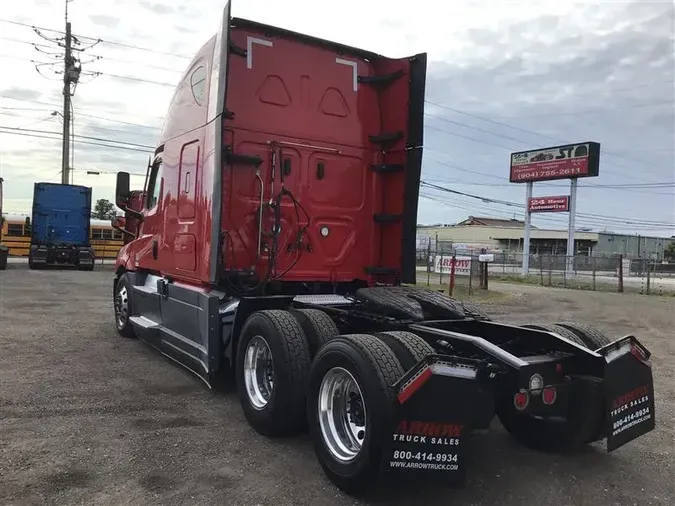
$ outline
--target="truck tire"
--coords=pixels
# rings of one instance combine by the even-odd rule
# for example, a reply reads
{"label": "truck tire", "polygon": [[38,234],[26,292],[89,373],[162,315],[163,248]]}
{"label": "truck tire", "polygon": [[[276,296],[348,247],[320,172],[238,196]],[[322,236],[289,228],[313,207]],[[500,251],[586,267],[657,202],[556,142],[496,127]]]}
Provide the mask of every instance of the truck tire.
{"label": "truck tire", "polygon": [[396,287],[370,287],[358,289],[355,293],[356,300],[362,303],[372,310],[386,316],[397,318],[419,320],[423,320],[424,316],[422,308],[418,301],[408,297],[400,291],[392,289]]}
{"label": "truck tire", "polygon": [[574,333],[567,328],[552,324],[526,324],[521,327],[528,328],[549,332],[556,333],[569,340],[581,346],[586,347],[586,345],[582,339],[581,339]]}
{"label": "truck tire", "polygon": [[252,313],[246,320],[242,328],[237,345],[235,369],[237,392],[245,417],[252,428],[262,435],[277,436],[296,433],[305,428],[305,391],[307,378],[311,361],[309,347],[300,323],[286,310],[262,310]]}
{"label": "truck tire", "polygon": [[404,370],[393,351],[380,340],[369,335],[351,334],[336,337],[320,349],[313,362],[308,381],[307,406],[309,429],[316,455],[326,475],[340,489],[350,494],[355,495],[367,492],[375,482],[380,470],[383,452],[391,435],[390,428],[394,420],[395,392],[391,386],[403,375]]}
{"label": "truck tire", "polygon": [[386,344],[394,353],[405,371],[406,371],[428,356],[435,352],[432,346],[419,336],[410,332],[404,331],[389,331],[387,332],[381,332],[373,335]]}
{"label": "truck tire", "polygon": [[462,305],[466,316],[473,318],[477,320],[488,321],[493,321],[490,317],[479,305],[469,302],[464,302],[463,300]]}
{"label": "truck tire", "polygon": [[304,332],[309,348],[310,354],[310,358],[313,358],[322,346],[331,339],[339,334],[338,328],[330,316],[323,311],[316,309],[293,309],[290,312],[300,324]]}
{"label": "truck tire", "polygon": [[136,338],[133,327],[129,319],[132,313],[132,285],[128,274],[122,274],[114,285],[113,296],[115,323],[117,331],[123,338]]}
{"label": "truck tire", "polygon": [[423,320],[425,316],[425,312],[431,314],[433,318],[448,319],[460,319],[465,317],[460,302],[439,292],[427,289],[404,286],[394,286],[392,287],[373,287],[357,289],[355,296],[357,300],[379,313],[396,318]]}
{"label": "truck tire", "polygon": [[455,319],[464,318],[465,315],[460,301],[449,296],[442,292],[425,288],[409,287],[393,287],[394,290],[400,290],[408,297],[414,300],[418,301],[424,312],[429,312],[432,318],[449,319]]}
{"label": "truck tire", "polygon": [[594,351],[612,342],[606,335],[591,326],[574,322],[561,322],[556,324],[556,326],[565,328],[577,335],[585,344],[585,346]]}

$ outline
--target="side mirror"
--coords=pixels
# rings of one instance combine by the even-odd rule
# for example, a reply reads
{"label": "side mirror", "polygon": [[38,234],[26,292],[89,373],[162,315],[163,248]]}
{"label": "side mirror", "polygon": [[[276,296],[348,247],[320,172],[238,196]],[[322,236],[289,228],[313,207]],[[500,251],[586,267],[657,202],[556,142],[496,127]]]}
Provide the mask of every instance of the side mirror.
{"label": "side mirror", "polygon": [[116,204],[119,208],[123,210],[127,207],[130,191],[130,176],[128,172],[118,172],[117,175],[115,196]]}
{"label": "side mirror", "polygon": [[117,175],[115,197],[116,204],[120,209],[142,221],[144,218],[143,214],[129,207],[129,202],[131,194],[130,189],[130,176],[128,172],[118,172]]}

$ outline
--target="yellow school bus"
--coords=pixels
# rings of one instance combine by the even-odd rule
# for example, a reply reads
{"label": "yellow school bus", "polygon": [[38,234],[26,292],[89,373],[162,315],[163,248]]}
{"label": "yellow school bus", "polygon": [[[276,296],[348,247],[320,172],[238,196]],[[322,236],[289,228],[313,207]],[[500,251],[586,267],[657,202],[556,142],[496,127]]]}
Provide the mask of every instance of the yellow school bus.
{"label": "yellow school bus", "polygon": [[[2,244],[9,247],[9,257],[25,257],[29,256],[30,240],[30,215],[8,213],[3,215],[4,221],[2,228]],[[95,249],[96,259],[106,258],[113,259],[123,244],[123,235],[118,231],[113,229],[109,221],[103,220],[91,219],[90,233],[91,245]]]}

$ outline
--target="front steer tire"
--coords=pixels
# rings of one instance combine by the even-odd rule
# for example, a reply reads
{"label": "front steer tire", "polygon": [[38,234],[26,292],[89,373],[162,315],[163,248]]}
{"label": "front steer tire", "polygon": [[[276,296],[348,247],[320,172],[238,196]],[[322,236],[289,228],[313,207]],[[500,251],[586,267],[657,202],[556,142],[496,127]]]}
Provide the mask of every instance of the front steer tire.
{"label": "front steer tire", "polygon": [[133,313],[132,288],[132,284],[129,276],[126,273],[122,274],[114,285],[113,301],[114,307],[114,313],[116,329],[119,335],[125,338],[131,339],[136,337],[132,324],[129,319]]}
{"label": "front steer tire", "polygon": [[[237,346],[235,371],[237,392],[245,417],[252,428],[258,433],[268,436],[280,436],[298,433],[305,428],[305,387],[310,364],[310,354],[309,347],[300,323],[286,310],[263,310],[255,312],[247,319],[242,328]],[[245,377],[245,366],[248,347],[254,338],[262,338],[268,349],[271,356],[273,386],[265,405],[256,407],[251,398]]]}
{"label": "front steer tire", "polygon": [[[320,350],[315,358],[309,375],[307,401],[308,424],[316,455],[326,475],[337,487],[351,495],[361,495],[369,492],[377,480],[384,451],[391,435],[391,429],[394,419],[395,391],[391,386],[403,375],[404,370],[393,351],[380,340],[370,335],[353,334],[339,336],[331,340]],[[365,412],[364,433],[359,452],[349,460],[340,460],[332,453],[324,435],[327,425],[322,426],[321,419],[322,406],[320,393],[323,380],[332,371],[346,370],[358,385],[361,395],[360,400]]]}

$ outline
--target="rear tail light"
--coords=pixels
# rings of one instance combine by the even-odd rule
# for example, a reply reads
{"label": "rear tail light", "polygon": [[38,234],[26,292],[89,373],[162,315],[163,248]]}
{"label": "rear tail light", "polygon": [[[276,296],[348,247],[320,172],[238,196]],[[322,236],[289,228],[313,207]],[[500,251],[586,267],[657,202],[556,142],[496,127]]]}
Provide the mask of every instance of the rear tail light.
{"label": "rear tail light", "polygon": [[526,409],[529,403],[529,394],[526,390],[521,390],[515,394],[513,402],[515,407],[518,411],[522,411]]}
{"label": "rear tail light", "polygon": [[557,395],[556,388],[554,387],[547,387],[543,389],[542,394],[542,402],[547,405],[549,405],[553,404],[556,400]]}
{"label": "rear tail light", "polygon": [[640,361],[644,363],[648,363],[648,357],[640,347],[633,343],[632,343],[630,347],[630,351],[632,355]]}

